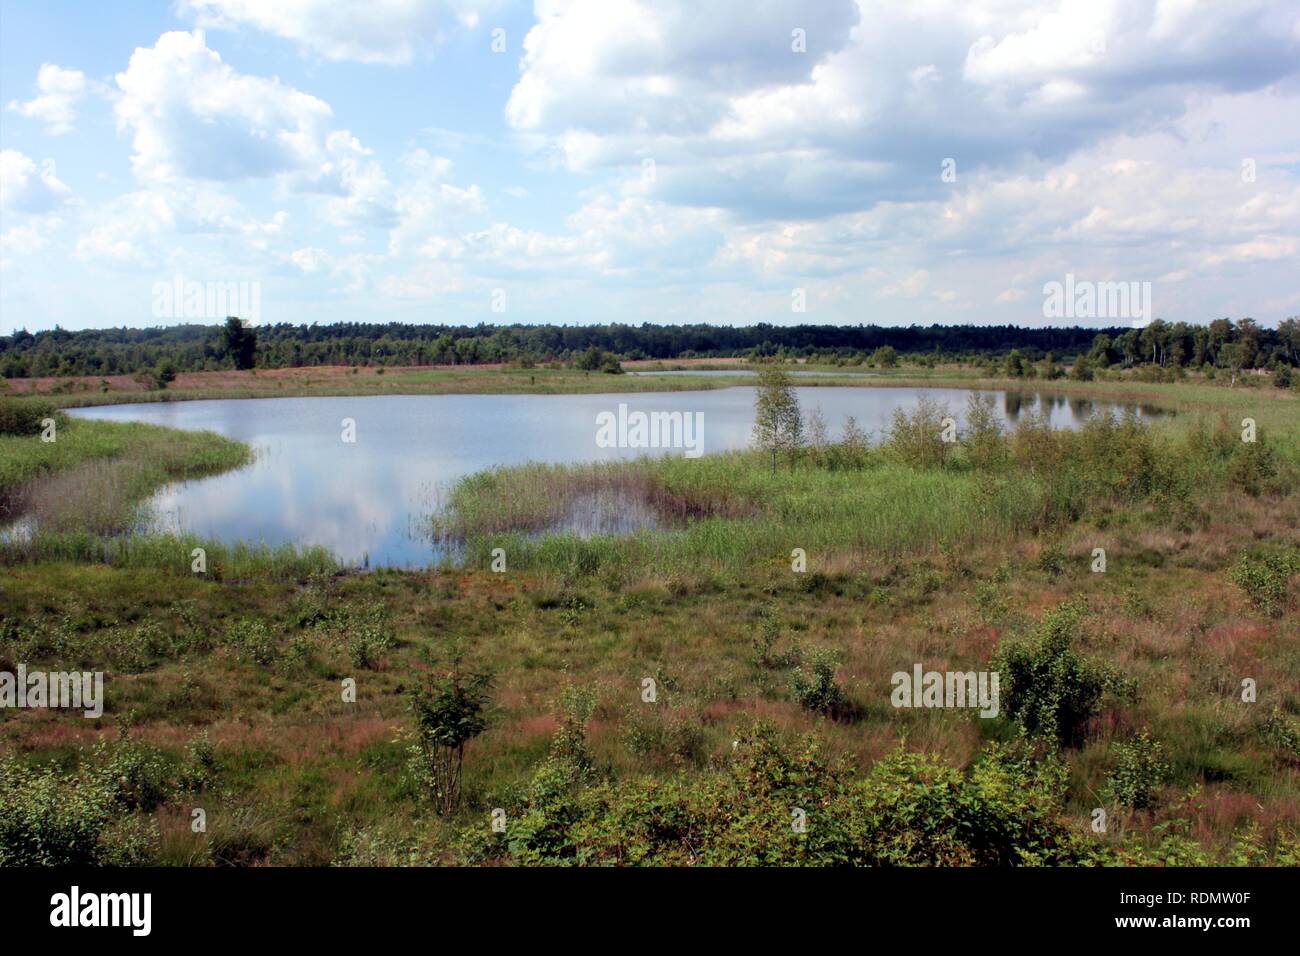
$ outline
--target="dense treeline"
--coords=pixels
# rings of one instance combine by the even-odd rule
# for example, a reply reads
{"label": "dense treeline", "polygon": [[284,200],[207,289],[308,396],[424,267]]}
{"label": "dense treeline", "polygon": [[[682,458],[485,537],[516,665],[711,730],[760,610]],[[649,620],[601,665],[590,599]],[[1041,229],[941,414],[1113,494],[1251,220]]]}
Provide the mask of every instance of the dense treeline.
{"label": "dense treeline", "polygon": [[1300,365],[1300,319],[1289,318],[1272,331],[1247,318],[1216,320],[1204,326],[1155,320],[1145,328],[1023,328],[1015,326],[772,326],[731,327],[706,325],[476,326],[341,323],[329,325],[270,325],[251,327],[241,334],[233,320],[225,326],[181,325],[168,328],[22,331],[0,338],[0,373],[7,377],[134,374],[164,366],[176,371],[340,365],[386,366],[571,361],[594,349],[629,359],[784,356],[839,361],[859,360],[882,349],[891,356],[924,354],[959,360],[1015,352],[1031,363],[1047,355],[1070,360],[1084,354],[1095,365],[1248,368]]}

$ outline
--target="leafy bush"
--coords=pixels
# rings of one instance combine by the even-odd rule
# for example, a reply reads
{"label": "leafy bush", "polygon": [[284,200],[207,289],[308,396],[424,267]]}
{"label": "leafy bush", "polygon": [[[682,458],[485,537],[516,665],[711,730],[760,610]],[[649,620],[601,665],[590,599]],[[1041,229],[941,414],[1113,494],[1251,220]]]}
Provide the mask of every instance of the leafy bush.
{"label": "leafy bush", "polygon": [[428,675],[424,685],[410,693],[410,705],[416,719],[417,741],[410,749],[409,770],[441,814],[451,813],[459,803],[465,745],[487,727],[485,713],[492,677],[486,672],[462,672],[460,655],[452,655],[448,671]]}
{"label": "leafy bush", "polygon": [[202,790],[214,780],[217,774],[217,769],[214,750],[206,730],[191,740],[187,747],[186,764],[181,776],[181,784],[184,789],[192,791]]}
{"label": "leafy bush", "polygon": [[911,411],[900,408],[894,410],[886,446],[890,454],[901,462],[918,467],[932,468],[943,467],[947,460],[950,443],[943,441],[943,421],[947,415],[947,409],[926,396],[922,396]]}
{"label": "leafy bush", "polygon": [[1231,484],[1252,496],[1258,496],[1267,491],[1278,474],[1277,456],[1271,447],[1264,443],[1261,439],[1254,442],[1239,442],[1228,463],[1228,477]]}
{"label": "leafy bush", "polygon": [[354,667],[369,668],[374,666],[380,656],[392,646],[393,642],[392,632],[385,626],[371,622],[367,622],[360,625],[349,634],[347,641],[349,658]]}
{"label": "leafy bush", "polygon": [[1118,746],[1116,763],[1106,781],[1105,790],[1111,799],[1124,806],[1136,809],[1145,809],[1151,805],[1155,793],[1170,776],[1171,768],[1166,760],[1163,746],[1145,732]]}
{"label": "leafy bush", "polygon": [[35,866],[90,865],[103,863],[106,850],[103,841],[115,819],[113,794],[103,781],[84,774],[68,774],[53,767],[35,769],[23,766],[10,757],[0,761],[0,866]]}
{"label": "leafy bush", "polygon": [[1229,575],[1231,582],[1243,590],[1256,610],[1271,616],[1280,616],[1286,606],[1289,577],[1296,572],[1298,563],[1295,555],[1274,552],[1257,558],[1243,557],[1231,570]]}
{"label": "leafy bush", "polygon": [[796,665],[790,676],[791,691],[795,699],[804,709],[836,717],[843,713],[848,702],[843,688],[835,679],[840,662],[837,654],[830,648],[819,648],[812,651],[805,660]]}
{"label": "leafy bush", "polygon": [[153,811],[170,797],[175,788],[169,768],[160,751],[155,748],[130,739],[123,728],[119,727],[118,741],[111,749],[104,741],[97,745],[93,754],[102,766],[102,774],[116,804],[129,810]]}
{"label": "leafy bush", "polygon": [[630,753],[644,760],[654,760],[675,765],[699,765],[704,759],[704,734],[698,718],[673,712],[661,707],[649,708],[641,705],[634,708],[625,719],[624,741]]}
{"label": "leafy bush", "polygon": [[15,398],[5,397],[0,399],[0,435],[33,436],[40,434],[43,420],[53,417],[60,426],[67,419],[50,400],[36,398]]}
{"label": "leafy bush", "polygon": [[1083,611],[1082,603],[1067,602],[1045,613],[1034,635],[1029,640],[1009,642],[1001,646],[991,665],[1000,675],[1002,712],[1019,723],[1029,735],[1062,744],[1077,742],[1088,720],[1099,711],[1103,696],[1108,692],[1127,694],[1133,689],[1109,665],[1083,659],[1072,648]]}
{"label": "leafy bush", "polygon": [[[1095,850],[1061,820],[1066,781],[1063,766],[1051,759],[1031,761],[1026,753],[993,747],[965,774],[933,755],[895,751],[878,762],[867,776],[855,778],[847,762],[827,762],[811,736],[790,747],[769,724],[742,731],[735,756],[721,772],[600,783],[556,796],[544,804],[531,797],[507,816],[507,833],[492,836],[480,824],[462,834],[461,853],[470,862],[500,861],[529,865],[695,865],[718,866],[793,865],[990,865],[1076,863],[1093,860]],[[803,810],[803,833],[792,826]]]}
{"label": "leafy bush", "polygon": [[1262,723],[1262,736],[1269,745],[1278,749],[1287,760],[1300,762],[1300,724],[1286,716],[1279,707],[1274,706]]}
{"label": "leafy bush", "polygon": [[250,661],[263,666],[268,666],[275,661],[278,651],[278,645],[275,637],[262,620],[242,620],[233,623],[227,628],[226,641],[234,650],[240,661]]}
{"label": "leafy bush", "polygon": [[965,424],[965,430],[962,439],[967,459],[974,468],[985,471],[1000,470],[1006,465],[1009,453],[1001,422],[996,413],[993,396],[973,393],[969,396]]}
{"label": "leafy bush", "polygon": [[160,751],[130,741],[122,731],[115,747],[102,742],[94,748],[93,759],[80,761],[72,771],[55,765],[34,768],[23,765],[11,757],[0,758],[0,866],[104,865],[109,866],[143,865],[154,860],[159,840],[155,822],[141,814],[151,812],[175,792]]}

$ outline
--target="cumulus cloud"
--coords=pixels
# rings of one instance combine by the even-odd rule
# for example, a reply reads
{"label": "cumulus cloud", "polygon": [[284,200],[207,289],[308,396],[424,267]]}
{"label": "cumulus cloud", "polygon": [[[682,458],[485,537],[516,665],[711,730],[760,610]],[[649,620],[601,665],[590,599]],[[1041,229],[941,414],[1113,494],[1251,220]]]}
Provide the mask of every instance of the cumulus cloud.
{"label": "cumulus cloud", "polygon": [[289,213],[280,210],[261,220],[227,194],[207,184],[162,184],[127,193],[86,211],[74,250],[78,258],[123,268],[157,267],[186,254],[186,246],[214,241],[220,248],[220,255],[229,262],[256,266],[284,232]]}
{"label": "cumulus cloud", "polygon": [[7,106],[25,117],[39,120],[44,123],[49,134],[56,136],[70,132],[77,115],[76,106],[87,90],[87,81],[83,72],[73,69],[64,69],[54,64],[43,64],[38,71],[35,97],[24,102],[12,101]]}
{"label": "cumulus cloud", "polygon": [[180,0],[179,11],[194,16],[201,26],[230,29],[246,26],[289,40],[326,59],[336,61],[350,60],[368,63],[401,64],[410,62],[418,53],[437,44],[451,28],[476,26],[481,15],[503,6],[498,0],[372,0],[366,3],[341,3],[329,0]]}
{"label": "cumulus cloud", "polygon": [[[809,13],[800,2],[765,4],[757,13],[740,0],[707,4],[618,2],[539,3],[537,24],[527,35],[520,76],[505,110],[512,126],[554,149],[572,170],[629,166],[651,156],[659,166],[659,196],[675,203],[726,208],[748,218],[805,218],[942,195],[941,162],[954,159],[959,176],[981,168],[1016,169],[1030,162],[1058,161],[1107,137],[1176,121],[1196,92],[1256,90],[1300,71],[1300,16],[1292,4],[1254,0],[1232,5],[1152,0],[1040,0],[1025,5],[942,0],[921,4],[827,3]],[[792,53],[789,37],[795,27],[807,31],[807,54]]]}
{"label": "cumulus cloud", "polygon": [[207,46],[203,30],[167,32],[150,48],[137,48],[116,81],[120,92],[114,106],[119,126],[132,131],[132,166],[139,179],[159,183],[195,180],[226,182],[278,176],[290,189],[329,196],[324,208],[334,224],[366,224],[387,227],[396,222],[392,189],[371,151],[346,129],[336,129],[331,107],[320,99],[273,79],[238,72]]}
{"label": "cumulus cloud", "polygon": [[20,151],[9,149],[0,150],[0,208],[14,212],[36,214],[49,212],[67,200],[72,192],[57,176],[54,161],[46,159],[38,169],[35,162]]}

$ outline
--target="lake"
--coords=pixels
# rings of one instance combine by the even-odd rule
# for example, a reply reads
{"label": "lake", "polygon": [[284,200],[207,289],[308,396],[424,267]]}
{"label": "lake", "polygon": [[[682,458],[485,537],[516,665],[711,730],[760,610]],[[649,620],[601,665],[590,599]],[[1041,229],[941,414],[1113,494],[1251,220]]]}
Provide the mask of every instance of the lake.
{"label": "lake", "polygon": [[[220,540],[328,546],[345,563],[419,568],[435,561],[441,553],[429,533],[429,516],[439,505],[441,491],[468,474],[497,465],[586,462],[676,452],[659,449],[604,447],[598,441],[598,416],[652,412],[684,412],[702,423],[698,444],[703,453],[742,448],[750,442],[755,388],[749,386],[701,391],[567,395],[460,395],[316,397],[168,402],[95,407],[70,411],[79,418],[119,421],[139,421],[182,429],[209,430],[249,443],[257,453],[251,465],[222,475],[165,486],[150,502],[151,525],[159,530],[186,531]],[[960,423],[968,392],[959,389],[796,387],[805,414],[819,406],[834,436],[850,414],[877,438],[895,409],[911,407],[923,393],[947,405]],[[1045,410],[1054,427],[1075,427],[1092,412],[1129,406],[1049,394],[992,391],[1002,418],[1009,424],[1030,411]],[[345,418],[354,424],[354,441],[345,441]],[[1134,407],[1143,417],[1159,414],[1154,408]]]}

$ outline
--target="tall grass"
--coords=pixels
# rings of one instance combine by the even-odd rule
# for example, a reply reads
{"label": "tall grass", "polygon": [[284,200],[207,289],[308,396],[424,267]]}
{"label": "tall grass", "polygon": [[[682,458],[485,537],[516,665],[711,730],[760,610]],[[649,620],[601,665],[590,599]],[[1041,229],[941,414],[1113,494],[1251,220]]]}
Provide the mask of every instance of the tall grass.
{"label": "tall grass", "polygon": [[[813,561],[898,556],[986,544],[1069,523],[1101,508],[1135,506],[1178,517],[1206,490],[1230,486],[1247,495],[1294,488],[1295,475],[1263,432],[1255,444],[1242,443],[1229,418],[1186,420],[1176,428],[1147,426],[1133,416],[1096,415],[1077,431],[1052,430],[1044,419],[1028,415],[1007,433],[979,411],[980,398],[973,395],[967,431],[955,445],[940,442],[942,409],[926,402],[896,416],[885,442],[873,449],[827,445],[797,453],[773,475],[768,460],[754,451],[737,451],[691,459],[668,457],[589,466],[528,466],[498,469],[467,478],[452,489],[439,529],[462,538],[464,559],[471,567],[487,565],[493,548],[505,548],[511,567],[577,573],[636,567],[672,573],[789,562],[794,548],[802,548]],[[660,519],[630,534],[576,534],[560,520],[575,499],[601,490],[639,497]]]}
{"label": "tall grass", "polygon": [[207,569],[202,576],[211,580],[299,580],[337,572],[342,567],[329,548],[318,546],[304,547],[243,543],[227,544],[195,535],[154,533],[142,534],[103,535],[84,530],[49,532],[39,530],[29,536],[0,541],[0,566],[63,561],[106,564],[114,567],[159,570],[180,575],[192,575],[193,549],[203,548]]}
{"label": "tall grass", "polygon": [[[251,454],[246,445],[210,432],[181,431],[153,425],[64,419],[57,425],[54,441],[44,442],[39,435],[0,435],[0,498],[34,500],[40,496],[39,483],[54,475],[67,474],[86,463],[109,460],[131,461],[131,474],[119,473],[119,482],[106,491],[124,505],[130,505],[166,481],[200,477],[246,464]],[[65,486],[60,492],[76,491]]]}

